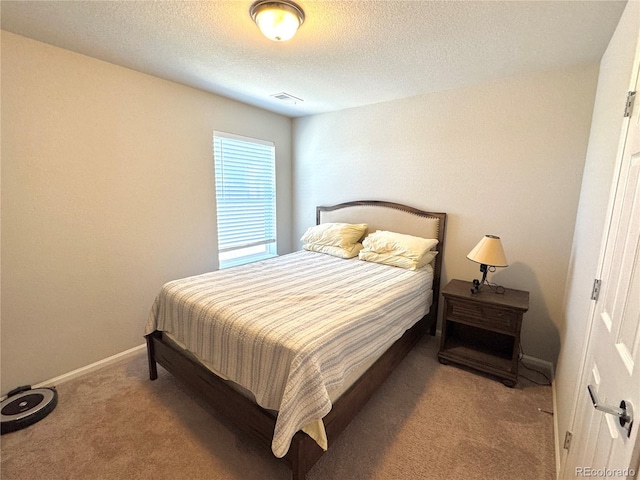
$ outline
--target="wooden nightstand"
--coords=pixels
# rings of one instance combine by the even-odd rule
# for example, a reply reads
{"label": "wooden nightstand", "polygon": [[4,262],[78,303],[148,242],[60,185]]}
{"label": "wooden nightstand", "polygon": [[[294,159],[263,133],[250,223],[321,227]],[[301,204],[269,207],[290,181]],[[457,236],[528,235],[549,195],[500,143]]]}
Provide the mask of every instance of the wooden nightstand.
{"label": "wooden nightstand", "polygon": [[438,357],[441,363],[445,364],[449,361],[474,368],[499,377],[506,386],[512,387],[516,385],[518,378],[518,369],[520,334],[523,315],[529,308],[529,292],[505,288],[504,294],[498,294],[486,285],[476,294],[471,293],[472,283],[460,280],[451,280],[442,291],[444,299],[444,310],[441,342]]}

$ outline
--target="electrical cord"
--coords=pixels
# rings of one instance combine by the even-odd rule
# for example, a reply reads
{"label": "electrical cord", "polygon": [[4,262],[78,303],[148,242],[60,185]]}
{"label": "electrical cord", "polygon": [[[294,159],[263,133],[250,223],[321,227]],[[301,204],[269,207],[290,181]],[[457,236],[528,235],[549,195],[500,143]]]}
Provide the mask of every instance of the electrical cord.
{"label": "electrical cord", "polygon": [[[485,277],[487,275],[483,276],[483,278],[484,282],[481,284],[488,286],[494,293],[499,294],[504,294],[506,290],[505,287],[499,285],[488,281]],[[487,272],[494,272],[497,270],[495,266],[487,266]]]}
{"label": "electrical cord", "polygon": [[519,375],[536,385],[545,386],[551,386],[552,384],[551,380],[546,373],[542,371],[528,366],[524,364],[522,360],[524,353],[521,343],[519,345],[519,362],[522,367],[530,371],[537,373],[545,378],[546,383],[539,382],[522,374]]}
{"label": "electrical cord", "polygon": [[505,287],[499,285],[491,282],[486,281],[485,283],[494,293],[499,294],[504,294],[506,290]]}

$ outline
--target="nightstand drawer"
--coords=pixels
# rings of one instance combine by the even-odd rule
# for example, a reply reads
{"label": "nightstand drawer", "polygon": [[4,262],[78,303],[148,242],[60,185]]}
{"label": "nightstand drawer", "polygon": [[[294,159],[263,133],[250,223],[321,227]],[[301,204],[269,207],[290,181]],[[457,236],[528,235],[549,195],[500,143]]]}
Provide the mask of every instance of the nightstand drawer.
{"label": "nightstand drawer", "polygon": [[447,310],[446,314],[448,319],[456,321],[460,321],[468,324],[486,328],[508,332],[517,332],[520,315],[515,311],[487,305],[483,305],[479,303],[473,303],[452,299],[447,302]]}

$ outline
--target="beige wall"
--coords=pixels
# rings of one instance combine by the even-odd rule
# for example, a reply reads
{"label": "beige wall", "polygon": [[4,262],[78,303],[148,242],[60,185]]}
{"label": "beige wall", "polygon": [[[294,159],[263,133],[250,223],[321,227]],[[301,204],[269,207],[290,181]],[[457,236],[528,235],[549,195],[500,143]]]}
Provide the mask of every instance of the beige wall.
{"label": "beige wall", "polygon": [[277,150],[279,249],[282,254],[298,247],[298,237],[314,220],[315,206],[356,199],[385,199],[449,213],[444,279],[478,277],[478,268],[464,257],[485,232],[501,235],[511,264],[489,278],[506,286],[531,290],[531,307],[523,327],[523,346],[527,354],[555,361],[565,323],[562,303],[598,69],[593,65],[505,80],[472,88],[445,92],[294,120],[294,170],[292,175],[291,120],[246,105],[7,33],[2,31],[2,224],[2,392],[18,384],[40,382],[139,344],[150,304],[164,280],[215,269],[215,211],[210,137],[214,129],[276,141]]}
{"label": "beige wall", "polygon": [[213,129],[275,141],[278,191],[279,252],[291,251],[291,119],[2,31],[2,340],[2,393],[18,385],[38,383],[141,344],[147,315],[161,284],[171,279],[216,269],[216,222],[212,151]]}
{"label": "beige wall", "polygon": [[479,266],[466,259],[466,255],[485,234],[501,235],[510,266],[490,276],[491,280],[508,287],[529,290],[531,294],[530,311],[525,315],[522,342],[525,354],[555,362],[559,349],[563,297],[597,78],[597,64],[505,80],[472,88],[448,91],[294,120],[294,239],[298,239],[305,229],[314,222],[314,207],[357,199],[374,199],[394,201],[449,214],[443,280],[458,278],[470,280],[479,276]]}
{"label": "beige wall", "polygon": [[[558,362],[556,380],[557,413],[556,417],[557,433],[562,441],[566,430],[571,430],[573,410],[577,396],[586,395],[586,391],[576,392],[582,363],[592,304],[590,297],[593,281],[596,277],[609,201],[614,168],[617,160],[620,136],[625,121],[622,115],[622,109],[630,84],[636,48],[640,39],[640,1],[628,3],[601,62],[592,123],[583,177],[567,283],[565,307],[559,326],[562,346]],[[560,450],[559,461],[563,461],[567,450]]]}

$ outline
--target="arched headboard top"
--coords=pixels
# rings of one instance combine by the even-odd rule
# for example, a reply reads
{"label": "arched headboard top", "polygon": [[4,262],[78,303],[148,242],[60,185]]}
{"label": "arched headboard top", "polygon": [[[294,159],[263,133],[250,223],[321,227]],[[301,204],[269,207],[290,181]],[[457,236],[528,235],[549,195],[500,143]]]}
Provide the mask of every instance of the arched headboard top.
{"label": "arched headboard top", "polygon": [[444,229],[446,218],[446,213],[439,213],[429,212],[397,203],[378,201],[354,201],[331,206],[317,206],[317,224],[334,222],[353,223],[367,223],[369,233],[379,230],[385,230],[427,238],[436,238],[442,244],[444,240]]}

